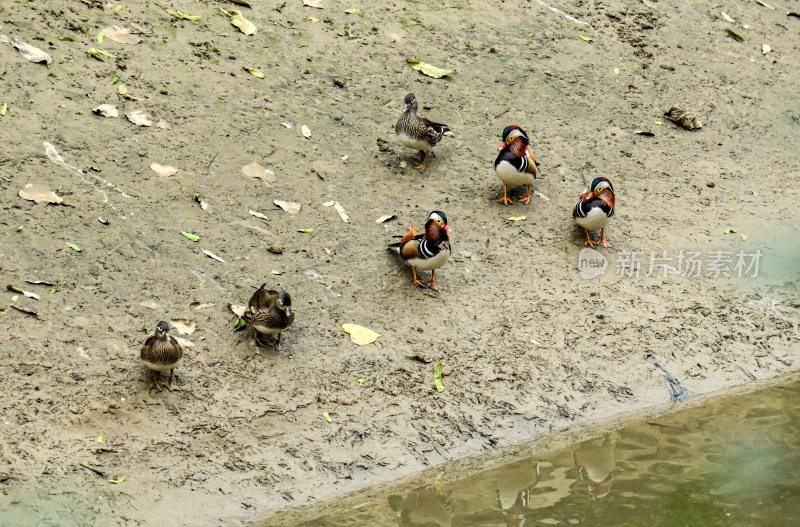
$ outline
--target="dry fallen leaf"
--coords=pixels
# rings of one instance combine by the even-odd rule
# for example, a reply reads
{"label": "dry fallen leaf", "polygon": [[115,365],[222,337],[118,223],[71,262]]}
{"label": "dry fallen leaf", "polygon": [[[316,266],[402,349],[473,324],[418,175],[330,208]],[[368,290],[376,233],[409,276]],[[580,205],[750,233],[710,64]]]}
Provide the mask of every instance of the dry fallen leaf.
{"label": "dry fallen leaf", "polygon": [[256,162],[253,162],[242,167],[241,170],[244,175],[250,177],[259,178],[266,183],[275,182],[277,178],[272,170],[268,169]]}
{"label": "dry fallen leaf", "polygon": [[335,202],[333,206],[334,206],[335,211],[336,210],[340,217],[344,222],[349,223],[350,219],[349,215],[343,207],[337,202]]}
{"label": "dry fallen leaf", "polygon": [[386,215],[379,217],[376,221],[376,223],[383,223],[397,217],[394,213],[390,215]]}
{"label": "dry fallen leaf", "polygon": [[243,33],[246,35],[254,35],[257,31],[256,25],[244,18],[240,11],[236,9],[232,9],[228,11],[232,14],[230,21],[232,25],[239,29]]}
{"label": "dry fallen leaf", "polygon": [[196,323],[192,321],[183,320],[179,319],[170,320],[170,326],[175,329],[181,334],[186,335],[190,335],[194,333],[196,329]]}
{"label": "dry fallen leaf", "polygon": [[309,138],[311,137],[311,133],[310,128],[306,125],[302,125],[301,128],[301,132],[304,137]]}
{"label": "dry fallen leaf", "polygon": [[182,348],[190,348],[194,347],[194,343],[191,341],[185,338],[175,335],[171,335],[178,343]]}
{"label": "dry fallen leaf", "polygon": [[52,61],[52,57],[42,50],[26,43],[16,38],[10,38],[10,44],[17,49],[23,57],[32,62],[39,63],[43,62],[49,65]]}
{"label": "dry fallen leaf", "polygon": [[105,117],[115,118],[119,116],[119,112],[117,108],[113,105],[109,104],[102,104],[92,109],[92,112]]}
{"label": "dry fallen leaf", "polygon": [[22,294],[26,297],[34,299],[39,301],[40,297],[38,294],[24,290],[13,285],[7,285],[7,289],[10,291]]}
{"label": "dry fallen leaf", "polygon": [[770,45],[768,44],[762,44],[761,49],[762,47],[762,53],[765,55],[771,52],[772,50]]}
{"label": "dry fallen leaf", "polygon": [[381,335],[365,327],[355,324],[348,324],[350,323],[341,325],[343,330],[350,335],[351,341],[358,345],[367,345],[378,339]]}
{"label": "dry fallen leaf", "polygon": [[131,27],[135,30],[142,34],[147,35],[153,34],[152,33],[152,31],[148,28],[137,23],[131,23]]}
{"label": "dry fallen leaf", "polygon": [[165,177],[173,176],[177,173],[179,169],[171,166],[164,165],[154,162],[150,164],[150,169],[160,176]]}
{"label": "dry fallen leaf", "polygon": [[115,42],[123,44],[137,44],[141,42],[141,38],[135,35],[131,34],[131,30],[129,28],[117,26],[111,26],[101,30],[100,34]]}
{"label": "dry fallen leaf", "polygon": [[126,116],[130,122],[138,126],[145,126],[147,127],[152,126],[153,123],[148,114],[143,110],[136,110],[127,114]]}
{"label": "dry fallen leaf", "polygon": [[229,308],[231,312],[239,317],[243,317],[247,306],[242,305],[238,305],[228,304],[228,308]]}
{"label": "dry fallen leaf", "polygon": [[303,0],[303,5],[306,6],[320,9],[324,9],[324,8],[322,0]]}
{"label": "dry fallen leaf", "polygon": [[44,203],[59,204],[63,202],[63,199],[45,185],[27,183],[24,188],[19,191],[19,196],[24,199],[35,202],[38,204]]}
{"label": "dry fallen leaf", "polygon": [[220,257],[209,250],[205,249],[202,249],[202,252],[206,255],[213,259],[222,263],[225,263],[225,260]]}
{"label": "dry fallen leaf", "polygon": [[274,200],[274,204],[282,209],[286,212],[290,214],[296,214],[300,212],[301,208],[301,204],[296,202],[291,202],[279,200]]}

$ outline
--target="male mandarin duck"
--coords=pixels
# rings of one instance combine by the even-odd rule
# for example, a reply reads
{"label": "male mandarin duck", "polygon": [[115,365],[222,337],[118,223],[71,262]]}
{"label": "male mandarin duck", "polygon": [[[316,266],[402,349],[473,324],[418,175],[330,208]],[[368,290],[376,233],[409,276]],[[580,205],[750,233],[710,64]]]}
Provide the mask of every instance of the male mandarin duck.
{"label": "male mandarin duck", "polygon": [[539,175],[538,166],[527,135],[523,129],[516,125],[506,126],[502,133],[502,142],[499,153],[494,163],[495,172],[504,185],[504,197],[497,201],[507,205],[513,202],[508,196],[508,187],[512,185],[527,185],[527,194],[520,200],[525,204],[529,204],[532,194],[532,187],[534,179]]}
{"label": "male mandarin duck", "polygon": [[395,127],[396,134],[401,144],[418,151],[418,156],[421,162],[416,168],[422,170],[426,169],[428,156],[432,149],[449,129],[447,125],[433,122],[417,116],[418,103],[414,93],[408,93],[404,99],[404,110]]}
{"label": "male mandarin duck", "polygon": [[586,238],[585,245],[594,248],[595,243],[589,234],[590,230],[601,230],[600,246],[606,247],[610,245],[605,236],[605,228],[610,218],[614,215],[615,199],[614,191],[611,181],[605,177],[597,177],[592,181],[590,190],[585,190],[580,195],[579,200],[573,211],[573,217],[576,223],[585,230]]}
{"label": "male mandarin duck", "polygon": [[[441,211],[432,211],[426,221],[424,234],[419,234],[413,226],[406,234],[402,236],[400,241],[390,244],[389,248],[394,250],[400,254],[402,258],[412,269],[413,284],[419,286],[427,285],[436,291],[440,289],[435,280],[435,271],[446,265],[451,253],[451,248],[449,240],[450,229],[447,223],[447,215]],[[416,269],[431,270],[431,280],[426,284],[417,279]]]}
{"label": "male mandarin duck", "polygon": [[152,373],[153,387],[160,391],[161,387],[158,377],[162,371],[170,370],[168,389],[172,389],[174,370],[183,354],[182,348],[178,343],[175,338],[169,335],[170,327],[166,321],[162,321],[157,324],[154,335],[148,337],[140,353],[140,357]]}
{"label": "male mandarin duck", "polygon": [[293,323],[295,315],[292,309],[291,296],[284,290],[278,291],[266,289],[266,283],[262,285],[252,296],[242,318],[250,329],[255,345],[259,345],[258,333],[266,335],[277,335],[276,349],[280,351],[280,342],[282,332]]}

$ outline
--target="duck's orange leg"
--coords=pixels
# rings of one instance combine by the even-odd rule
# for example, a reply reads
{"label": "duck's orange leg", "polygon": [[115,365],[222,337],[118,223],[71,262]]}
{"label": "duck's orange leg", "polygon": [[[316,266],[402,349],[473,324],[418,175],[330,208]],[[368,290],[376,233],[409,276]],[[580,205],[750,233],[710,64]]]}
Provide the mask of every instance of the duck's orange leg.
{"label": "duck's orange leg", "polygon": [[586,237],[585,246],[587,246],[593,248],[595,247],[595,244],[591,237],[588,229],[584,229],[585,231]]}
{"label": "duck's orange leg", "polygon": [[416,270],[413,266],[412,269],[413,285],[417,286],[424,287],[426,284],[418,279],[416,274]]}
{"label": "duck's orange leg", "polygon": [[526,195],[522,198],[519,200],[524,204],[529,204],[530,201],[532,196],[532,185],[528,185],[528,191]]}
{"label": "duck's orange leg", "polygon": [[605,236],[605,230],[603,227],[601,230],[601,234],[600,245],[604,247],[610,247],[611,245],[610,243]]}
{"label": "duck's orange leg", "polygon": [[514,202],[508,197],[508,186],[504,184],[503,186],[504,194],[503,198],[502,198],[497,201],[504,204],[504,205],[508,205]]}
{"label": "duck's orange leg", "polygon": [[435,268],[431,273],[431,279],[428,283],[427,285],[432,289],[436,291],[438,291],[442,288],[436,283],[435,278]]}

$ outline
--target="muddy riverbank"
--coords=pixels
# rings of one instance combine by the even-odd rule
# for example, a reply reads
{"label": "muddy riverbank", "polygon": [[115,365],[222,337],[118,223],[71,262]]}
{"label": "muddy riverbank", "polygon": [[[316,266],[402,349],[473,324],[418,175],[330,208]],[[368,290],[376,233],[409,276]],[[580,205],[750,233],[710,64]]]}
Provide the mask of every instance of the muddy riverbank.
{"label": "muddy riverbank", "polygon": [[[661,2],[552,2],[579,23],[534,2],[363,3],[322,0],[323,10],[297,0],[240,8],[259,31],[250,37],[239,32],[214,2],[182,1],[165,7],[203,18],[179,21],[153,2],[132,1],[119,8],[99,2],[55,0],[0,5],[0,31],[50,53],[51,65],[31,63],[9,44],[0,42],[3,151],[0,155],[0,269],[4,282],[39,295],[39,300],[6,290],[0,297],[1,418],[0,508],[59,523],[229,525],[260,520],[270,511],[332,496],[589,420],[636,410],[669,400],[669,386],[648,359],[654,355],[694,396],[792,371],[800,361],[798,246],[800,111],[786,102],[797,97],[800,18],[786,16],[793,3],[672,6]],[[440,274],[442,293],[412,288],[410,273],[383,250],[385,242],[435,208],[446,211],[453,229],[453,257]],[[583,242],[569,215],[580,191],[598,174],[613,179],[618,210],[608,233],[613,248],[600,250],[609,265],[601,277],[585,280],[578,265]],[[531,206],[497,204],[501,186],[491,168],[502,128],[513,122],[529,130],[544,173]],[[297,315],[280,351],[252,349],[226,304],[243,304],[262,282],[290,290]],[[174,392],[150,393],[138,350],[161,319],[182,322],[189,342]],[[426,173],[415,171],[412,153],[393,142],[393,127],[407,92],[415,91],[423,114],[451,125]],[[662,116],[676,102],[693,109],[705,125],[699,132],[683,131]],[[147,31],[136,45],[97,40],[102,28],[135,24]],[[17,194],[28,183],[43,184],[65,198],[63,205],[36,205]],[[343,323],[358,323],[382,334],[376,343],[359,348],[340,330]],[[431,79],[405,65],[410,58],[455,70],[449,78]],[[715,250],[728,254],[727,276],[707,272]],[[703,271],[688,274],[680,253],[698,252]],[[272,171],[262,179],[245,176],[240,169],[255,161]],[[107,119],[91,111],[103,102],[117,106],[121,116]],[[273,199],[299,202],[302,210],[293,216],[273,205]],[[124,114],[147,111],[153,126],[135,126]],[[443,362],[445,392],[434,388],[433,369]],[[172,177],[155,174],[152,163],[179,168]],[[340,202],[352,221],[344,223],[328,201]],[[86,54],[93,47],[115,56],[101,61]],[[735,269],[739,252],[748,258],[746,269]],[[632,254],[643,262],[634,274]]]}

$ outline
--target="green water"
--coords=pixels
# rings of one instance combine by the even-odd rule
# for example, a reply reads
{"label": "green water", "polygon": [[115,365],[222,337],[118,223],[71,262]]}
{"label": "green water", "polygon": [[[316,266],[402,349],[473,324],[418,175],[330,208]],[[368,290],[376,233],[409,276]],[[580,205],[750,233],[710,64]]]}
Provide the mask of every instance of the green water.
{"label": "green water", "polygon": [[637,424],[544,454],[532,452],[529,457],[504,466],[482,470],[454,478],[446,466],[440,473],[393,488],[312,508],[284,512],[263,525],[327,526],[487,527],[492,526],[596,526],[777,527],[800,526],[800,382],[749,394],[728,398]]}

